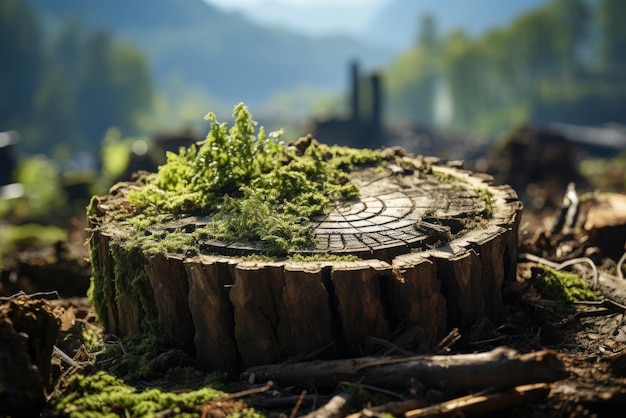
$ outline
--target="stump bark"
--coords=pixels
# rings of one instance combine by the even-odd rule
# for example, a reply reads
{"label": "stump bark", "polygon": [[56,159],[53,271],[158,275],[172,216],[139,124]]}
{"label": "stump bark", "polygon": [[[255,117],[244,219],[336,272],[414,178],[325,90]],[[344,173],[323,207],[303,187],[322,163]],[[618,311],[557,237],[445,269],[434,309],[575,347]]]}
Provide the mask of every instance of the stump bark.
{"label": "stump bark", "polygon": [[[415,352],[433,348],[454,326],[464,333],[480,318],[498,322],[502,313],[502,289],[505,282],[515,280],[518,221],[522,206],[512,187],[493,185],[492,177],[449,166],[443,166],[431,157],[432,171],[365,168],[350,175],[360,191],[360,198],[338,203],[324,215],[311,219],[316,245],[301,255],[317,255],[316,261],[260,261],[244,256],[260,252],[250,243],[198,241],[196,253],[159,252],[138,243],[137,234],[162,237],[166,234],[187,234],[211,220],[196,216],[166,216],[144,231],[137,231],[125,218],[128,191],[139,184],[119,183],[108,195],[97,198],[89,217],[91,233],[90,243],[93,272],[92,298],[107,331],[121,335],[139,332],[159,332],[172,344],[195,356],[201,365],[211,370],[232,370],[312,355],[324,359],[370,355],[381,350],[376,341],[386,340]],[[333,257],[319,258],[321,254],[356,256],[355,261],[338,261]],[[407,341],[407,330],[420,330]]]}

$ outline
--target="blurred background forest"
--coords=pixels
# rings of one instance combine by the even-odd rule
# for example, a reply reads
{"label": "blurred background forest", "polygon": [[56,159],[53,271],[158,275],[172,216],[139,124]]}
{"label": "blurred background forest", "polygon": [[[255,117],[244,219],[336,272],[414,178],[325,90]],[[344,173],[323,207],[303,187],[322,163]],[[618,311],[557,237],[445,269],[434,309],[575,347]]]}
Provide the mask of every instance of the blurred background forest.
{"label": "blurred background forest", "polygon": [[[372,147],[399,145],[411,151],[453,159],[475,160],[486,157],[500,136],[524,125],[575,127],[612,127],[612,132],[623,136],[626,111],[626,3],[622,0],[530,0],[506,2],[495,0],[372,0],[360,2],[319,2],[317,7],[267,0],[236,8],[237,2],[202,0],[128,0],[92,1],[58,0],[0,0],[0,219],[16,225],[62,213],[81,212],[92,194],[104,193],[114,182],[128,177],[130,167],[154,169],[164,158],[164,150],[155,146],[163,138],[178,139],[177,144],[204,138],[208,126],[202,117],[211,110],[223,121],[228,121],[235,103],[244,101],[257,121],[269,129],[284,128],[286,141],[312,132],[323,142]],[[152,164],[129,166],[131,161],[148,156]],[[624,162],[623,150],[617,145],[612,153]]]}

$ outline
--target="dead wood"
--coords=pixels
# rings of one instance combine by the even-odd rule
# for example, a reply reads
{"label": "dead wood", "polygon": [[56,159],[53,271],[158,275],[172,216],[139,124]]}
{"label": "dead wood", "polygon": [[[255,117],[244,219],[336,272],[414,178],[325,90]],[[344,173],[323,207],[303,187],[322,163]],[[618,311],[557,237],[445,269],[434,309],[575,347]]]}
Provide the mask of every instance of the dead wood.
{"label": "dead wood", "polygon": [[405,412],[428,406],[429,402],[425,399],[410,399],[408,400],[391,402],[381,405],[366,408],[356,413],[350,415],[346,418],[355,418],[376,416],[374,414],[383,414],[385,413],[397,416],[404,414]]}
{"label": "dead wood", "polygon": [[410,353],[430,352],[451,329],[458,328],[463,336],[479,318],[486,318],[495,323],[503,319],[502,287],[515,280],[518,220],[522,207],[513,188],[493,185],[492,177],[452,167],[437,166],[435,172],[407,172],[400,175],[367,168],[350,173],[360,195],[358,199],[342,200],[326,214],[309,219],[316,245],[296,253],[301,256],[327,254],[356,256],[359,260],[296,261],[292,260],[256,261],[239,256],[264,253],[255,243],[220,242],[193,236],[194,248],[152,251],[158,237],[174,235],[173,243],[207,224],[206,218],[193,215],[165,215],[146,230],[127,222],[130,189],[145,187],[140,182],[121,184],[105,197],[99,198],[89,221],[95,307],[108,333],[119,335],[159,332],[173,345],[194,357],[203,368],[215,371],[235,371],[317,353],[321,359],[378,355],[384,346],[403,349]]}
{"label": "dead wood", "polygon": [[367,357],[339,360],[281,364],[251,367],[243,375],[248,379],[252,374],[257,379],[263,381],[271,380],[283,385],[291,385],[301,387],[333,388],[343,381],[360,383],[392,389],[400,389],[408,387],[411,380],[416,380],[425,385],[443,384],[468,388],[509,387],[538,382],[552,382],[568,376],[561,361],[555,352],[547,350],[522,354],[510,348],[500,347],[488,352],[467,354],[445,355],[425,355],[405,357]]}
{"label": "dead wood", "polygon": [[301,404],[324,403],[328,402],[331,398],[330,396],[322,396],[315,394],[308,394],[304,395],[293,395],[287,396],[253,399],[247,400],[247,404],[257,407],[268,409],[288,408],[293,406],[300,402]]}
{"label": "dead wood", "polygon": [[626,281],[615,276],[604,272],[598,274],[597,288],[595,290],[605,298],[622,306],[626,306]]}
{"label": "dead wood", "polygon": [[341,418],[346,416],[354,409],[355,397],[349,393],[343,392],[333,397],[328,403],[327,403],[318,409],[303,416],[305,418]]}
{"label": "dead wood", "polygon": [[545,383],[539,383],[535,384],[523,385],[502,392],[485,394],[484,393],[474,394],[451,400],[438,404],[405,412],[404,416],[407,418],[418,418],[452,416],[465,416],[483,414],[489,413],[526,402],[531,402],[546,396],[549,392],[549,385]]}

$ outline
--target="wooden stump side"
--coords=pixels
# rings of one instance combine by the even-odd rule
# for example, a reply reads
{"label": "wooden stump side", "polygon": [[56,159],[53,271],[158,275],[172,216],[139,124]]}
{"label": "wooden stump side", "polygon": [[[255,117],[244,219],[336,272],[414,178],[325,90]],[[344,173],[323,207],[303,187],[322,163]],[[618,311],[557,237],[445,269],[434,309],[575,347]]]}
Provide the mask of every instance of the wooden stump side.
{"label": "wooden stump side", "polygon": [[[187,273],[182,258],[157,254],[148,258],[145,267],[147,278],[153,290],[154,298],[158,315],[158,326],[168,339],[169,343],[188,352],[194,352],[194,328],[190,311],[187,302],[189,290]],[[167,280],[162,279],[167,276]]]}
{"label": "wooden stump side", "polygon": [[395,259],[393,265],[393,278],[387,281],[388,292],[392,303],[391,307],[395,323],[400,326],[409,321],[423,330],[424,341],[420,345],[426,349],[433,347],[444,337],[447,330],[446,298],[441,291],[441,284],[437,276],[437,266],[433,261],[418,255],[409,254]]}
{"label": "wooden stump side", "polygon": [[[337,337],[337,328],[331,308],[331,300],[326,277],[328,269],[323,269],[321,265],[317,264],[301,263],[303,264],[286,265],[283,272],[285,283],[283,295],[283,301],[286,309],[289,322],[289,330],[282,340],[288,357],[299,356],[314,352],[333,343]],[[331,358],[337,356],[337,346],[332,346],[324,351],[324,355]]]}
{"label": "wooden stump side", "polygon": [[489,238],[472,243],[472,248],[479,257],[477,262],[480,266],[479,277],[475,278],[484,291],[480,298],[484,301],[484,316],[493,322],[499,321],[501,316],[504,305],[502,294],[503,286],[507,273],[504,265],[512,263],[503,245],[505,240],[506,230],[496,232]]}
{"label": "wooden stump side", "polygon": [[386,314],[387,310],[382,297],[382,279],[391,275],[391,265],[378,260],[368,260],[367,262],[351,263],[337,263],[332,267],[331,278],[337,302],[337,308],[340,320],[342,341],[349,356],[356,356],[363,355],[363,347],[367,337],[375,337],[388,340],[391,332]]}
{"label": "wooden stump side", "polygon": [[469,328],[476,320],[484,316],[485,310],[483,296],[484,290],[480,280],[481,267],[477,264],[478,258],[475,251],[471,250],[454,255],[442,253],[436,255],[434,259],[437,266],[438,277],[442,284],[443,292],[446,296],[448,326],[461,328],[462,332]]}
{"label": "wooden stump side", "polygon": [[194,338],[196,357],[200,365],[208,369],[221,371],[236,370],[239,362],[237,348],[233,333],[234,327],[234,318],[233,307],[229,299],[229,289],[233,283],[229,266],[232,262],[224,259],[206,257],[201,259],[186,260],[184,264],[189,280],[188,304],[195,333]]}
{"label": "wooden stump side", "polygon": [[[162,221],[145,231],[138,230],[125,220],[129,189],[142,185],[121,183],[109,196],[98,198],[89,218],[92,234],[90,242],[93,273],[92,297],[107,331],[121,336],[134,333],[161,333],[198,360],[199,364],[210,370],[229,371],[313,355],[317,358],[355,357],[403,348],[420,352],[434,349],[451,328],[457,327],[466,339],[477,322],[486,319],[496,325],[503,312],[502,290],[505,283],[515,281],[518,222],[522,207],[514,191],[508,186],[491,187],[492,178],[451,167],[439,167],[437,176],[422,172],[394,174],[367,171],[359,181],[365,192],[363,198],[341,203],[326,216],[314,221],[317,235],[328,248],[337,248],[336,255],[347,255],[354,249],[360,261],[338,261],[330,256],[328,261],[255,261],[235,255],[216,255],[224,249],[246,255],[255,247],[234,243],[216,245],[215,252],[207,253],[209,242],[197,241],[199,255],[152,254],[151,240],[164,233],[188,234],[207,223],[205,217],[165,214]],[[310,253],[320,255],[319,248]]]}
{"label": "wooden stump side", "polygon": [[274,276],[271,267],[246,262],[235,265],[234,283],[228,296],[234,308],[234,334],[243,363],[256,365],[276,362],[282,359],[282,352],[277,333],[277,329],[281,318],[279,314],[281,300],[275,299],[275,294],[284,287],[284,277],[280,274]]}
{"label": "wooden stump side", "polygon": [[[114,263],[114,297],[117,309],[117,330],[120,335],[137,334],[148,329],[157,330],[156,325],[157,314],[154,299],[154,293],[148,281],[145,269],[146,259],[138,248],[126,248],[123,243],[111,242],[111,252]],[[147,324],[141,324],[145,320]]]}
{"label": "wooden stump side", "polygon": [[103,323],[104,327],[107,331],[115,334],[119,333],[117,315],[117,306],[114,295],[114,278],[113,273],[114,265],[110,247],[110,236],[95,229],[91,233],[89,244],[91,252],[92,273],[91,298],[106,303],[96,304],[100,321]]}

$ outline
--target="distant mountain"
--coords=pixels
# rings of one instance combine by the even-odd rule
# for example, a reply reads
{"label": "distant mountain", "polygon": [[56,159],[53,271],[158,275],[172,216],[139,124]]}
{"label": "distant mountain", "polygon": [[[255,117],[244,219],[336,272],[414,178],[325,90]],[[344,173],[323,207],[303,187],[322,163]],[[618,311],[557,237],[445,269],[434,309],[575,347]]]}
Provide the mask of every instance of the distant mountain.
{"label": "distant mountain", "polygon": [[343,88],[347,82],[347,68],[350,60],[357,59],[365,66],[379,65],[392,59],[392,52],[346,36],[310,37],[284,30],[267,28],[251,22],[239,13],[226,13],[201,0],[110,0],[106,1],[46,0],[28,0],[34,9],[45,16],[46,20],[58,24],[72,17],[80,18],[85,29],[106,28],[117,38],[128,40],[143,50],[150,62],[157,82],[164,82],[175,76],[192,85],[205,86],[210,93],[227,102],[261,103],[277,90],[285,90],[304,85],[325,89]]}
{"label": "distant mountain", "polygon": [[[365,27],[378,11],[380,7],[386,0],[375,0],[365,1],[358,7],[337,1],[332,4],[322,2],[318,4],[308,5],[289,4],[275,0],[265,0],[255,5],[241,8],[240,12],[251,20],[263,25],[284,28],[297,33],[316,36],[332,34],[341,34],[355,36],[359,36]],[[204,0],[211,3],[215,0]]]}
{"label": "distant mountain", "polygon": [[[434,16],[443,34],[460,27],[472,35],[479,35],[494,27],[507,25],[519,15],[547,3],[552,0],[374,0],[364,1],[361,7],[349,7],[339,0],[331,5],[324,1],[318,5],[306,7],[274,0],[266,0],[257,4],[240,9],[242,14],[261,24],[283,27],[302,34],[314,34],[341,33],[348,34],[368,43],[383,46],[394,51],[401,51],[413,45],[418,31],[418,23],[421,15],[428,13]],[[219,0],[204,0],[211,3]],[[236,6],[225,6],[232,10]]]}
{"label": "distant mountain", "polygon": [[406,49],[415,43],[418,31],[418,24],[422,15],[427,13],[434,17],[442,34],[461,28],[472,35],[479,35],[494,27],[505,26],[510,23],[519,15],[539,7],[552,0],[516,0],[512,1],[494,0],[389,0],[366,26],[361,33],[361,38],[374,44],[389,46],[399,49]]}

